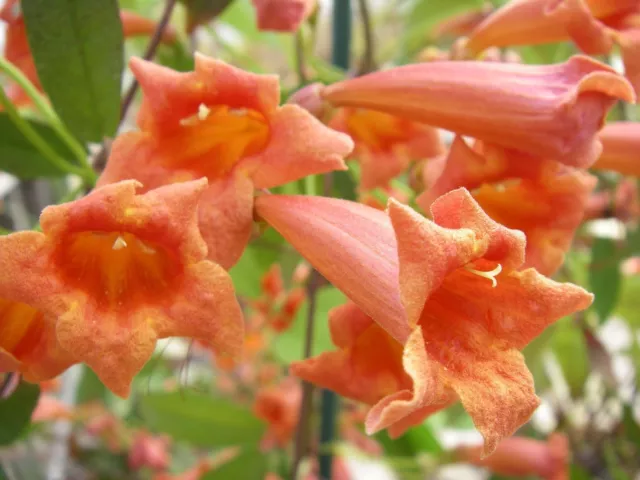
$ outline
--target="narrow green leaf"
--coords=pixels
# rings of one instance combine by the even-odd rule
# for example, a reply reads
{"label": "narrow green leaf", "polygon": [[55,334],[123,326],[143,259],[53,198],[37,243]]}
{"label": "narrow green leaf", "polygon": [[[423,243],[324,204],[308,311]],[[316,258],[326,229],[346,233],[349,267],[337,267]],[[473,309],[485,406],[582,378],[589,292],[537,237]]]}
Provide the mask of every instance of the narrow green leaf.
{"label": "narrow green leaf", "polygon": [[[0,171],[9,173],[23,179],[30,179],[40,177],[53,177],[65,175],[67,172],[54,165],[43,156],[17,128],[6,113],[2,112],[0,116]],[[75,158],[73,154],[52,129],[44,123],[29,121],[34,130],[62,157],[70,160]]]}
{"label": "narrow green leaf", "polygon": [[621,257],[614,241],[610,239],[602,238],[595,238],[591,252],[592,253],[591,262],[589,270],[589,286],[595,297],[593,305],[601,321],[605,321],[614,309],[618,300],[620,291],[621,279],[620,265]]}
{"label": "narrow green leaf", "polygon": [[18,439],[22,433],[29,425],[32,413],[36,406],[40,393],[39,386],[25,382],[21,382],[17,388],[8,398],[0,400],[0,445],[7,445]]}
{"label": "narrow green leaf", "polygon": [[75,135],[83,141],[100,141],[106,136],[113,136],[119,123],[120,111],[120,94],[124,55],[122,28],[117,0],[23,0],[21,4],[26,24],[29,43],[35,62],[39,78],[57,113]]}
{"label": "narrow green leaf", "polygon": [[208,447],[218,447],[230,445],[253,445],[258,444],[265,430],[264,424],[252,414],[250,410],[231,401],[188,391],[168,393],[154,393],[141,398],[140,403],[140,413],[147,426],[153,430],[171,435],[175,440],[189,442],[195,446]]}
{"label": "narrow green leaf", "polygon": [[96,400],[103,400],[107,394],[108,390],[94,372],[88,367],[84,366],[82,370],[82,377],[78,389],[76,400],[78,404],[81,404]]}

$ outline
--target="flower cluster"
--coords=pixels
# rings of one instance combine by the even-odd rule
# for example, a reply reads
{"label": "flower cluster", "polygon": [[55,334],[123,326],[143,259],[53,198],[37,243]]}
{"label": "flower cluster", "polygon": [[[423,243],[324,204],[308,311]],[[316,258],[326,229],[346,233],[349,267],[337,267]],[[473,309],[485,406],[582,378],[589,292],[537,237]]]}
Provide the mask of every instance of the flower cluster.
{"label": "flower cluster", "polygon": [[[484,439],[483,456],[500,451],[499,443],[528,421],[540,402],[521,350],[557,320],[589,308],[594,296],[576,284],[554,281],[583,219],[602,216],[612,198],[594,191],[598,180],[587,168],[638,175],[639,126],[632,122],[603,123],[616,101],[635,102],[638,85],[638,2],[516,0],[493,12],[485,10],[440,27],[438,35],[461,31],[469,36],[443,57],[356,76],[328,85],[310,84],[282,104],[278,76],[251,73],[197,52],[193,71],[181,72],[135,57],[129,64],[143,94],[134,129],[116,137],[94,189],[82,198],[43,209],[39,231],[13,232],[0,239],[0,372],[19,372],[28,382],[47,382],[74,364],[85,363],[117,396],[128,397],[133,379],[151,357],[160,338],[185,337],[214,357],[219,390],[252,404],[255,415],[269,424],[262,448],[288,445],[299,418],[302,390],[296,377],[368,406],[364,424],[368,435],[386,429],[394,438],[439,411],[460,401]],[[346,295],[347,302],[331,310],[327,318],[334,349],[291,364],[287,375],[265,351],[270,340],[291,327],[304,302],[315,293],[310,282],[326,280]],[[229,270],[239,262],[249,244],[273,227],[305,260],[285,273],[275,264],[262,279],[260,296],[239,302]],[[625,64],[625,75],[583,54],[554,65],[527,65],[485,52],[492,47],[553,42],[570,38],[585,54],[603,54],[620,45]],[[319,195],[285,195],[283,188],[302,179],[347,170],[346,160],[355,160],[360,202],[331,197],[331,184]],[[314,11],[315,1],[253,0],[261,29],[293,31]],[[9,1],[0,15],[10,25],[6,56],[38,84],[17,2]],[[131,437],[130,463],[165,471],[167,441],[140,431]],[[637,207],[637,190],[627,185],[617,198],[620,217]],[[122,13],[124,31],[134,34],[149,31],[142,19]],[[376,448],[359,437],[351,417],[340,419],[354,443]],[[517,441],[503,445],[503,452],[520,448]],[[530,447],[546,458],[546,448]],[[112,421],[98,430],[111,432]],[[21,103],[18,90],[9,96]],[[397,178],[409,179],[399,188]]]}

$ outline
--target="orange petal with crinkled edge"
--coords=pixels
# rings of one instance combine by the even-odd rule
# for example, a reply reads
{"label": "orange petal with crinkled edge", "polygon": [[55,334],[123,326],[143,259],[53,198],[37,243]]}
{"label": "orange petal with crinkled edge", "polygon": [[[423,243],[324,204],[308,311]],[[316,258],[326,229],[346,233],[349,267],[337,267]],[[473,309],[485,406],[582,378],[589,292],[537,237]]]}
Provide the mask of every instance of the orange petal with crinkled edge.
{"label": "orange petal with crinkled edge", "polygon": [[240,173],[214,182],[203,193],[198,211],[200,231],[208,247],[208,258],[213,261],[228,269],[238,261],[250,239],[253,223],[253,198],[254,186],[250,180]]}
{"label": "orange petal with crinkled edge", "polygon": [[[425,286],[432,287],[424,304],[417,323],[421,329],[427,357],[431,363],[427,378],[437,376],[444,385],[455,391],[485,439],[485,452],[490,454],[501,438],[511,434],[528,419],[538,403],[533,387],[533,380],[518,351],[559,318],[587,308],[594,297],[578,286],[554,282],[531,269],[515,271],[523,261],[524,239],[521,233],[500,226],[486,215],[465,189],[458,189],[443,196],[431,206],[435,223],[448,229],[470,229],[480,241],[465,266],[457,267],[453,261],[449,271],[431,267],[434,250],[454,258],[460,254],[449,236],[425,235],[434,231],[425,225],[430,221],[419,216],[409,208],[392,201],[389,206],[389,212],[397,237],[400,266],[400,283],[404,299],[410,292],[421,300]],[[403,407],[406,416],[414,409],[423,408],[431,402],[420,402],[414,386],[411,408]],[[461,240],[461,255],[468,252],[468,246]],[[429,282],[415,281],[420,277],[432,277]],[[423,265],[425,270],[419,271],[416,265]]]}
{"label": "orange petal with crinkled edge", "polygon": [[291,32],[295,32],[299,27],[313,12],[317,4],[317,0],[252,0],[256,13],[256,18],[258,29],[262,31]]}
{"label": "orange petal with crinkled edge", "polygon": [[365,190],[387,186],[390,180],[406,170],[411,161],[431,158],[444,153],[444,145],[436,128],[399,117],[373,110],[345,108],[339,110],[328,125],[339,131],[347,133],[354,140],[355,148],[353,156],[358,159],[361,167],[360,189]]}
{"label": "orange petal with crinkled edge", "polygon": [[331,171],[347,169],[343,159],[353,150],[353,142],[348,136],[327,128],[307,111],[296,105],[282,105],[270,118],[271,138],[262,152],[246,159],[239,168],[247,172],[255,184],[256,188],[272,188],[304,177],[308,175],[324,173]]}
{"label": "orange petal with crinkled edge", "polygon": [[400,390],[410,388],[411,382],[402,365],[402,346],[353,303],[348,303],[332,310],[329,314],[329,325],[333,342],[339,349],[335,351],[325,352],[313,358],[291,363],[290,369],[292,374],[304,380],[336,392],[345,397],[372,405],[388,395]]}
{"label": "orange petal with crinkled edge", "polygon": [[472,54],[477,54],[492,46],[499,47],[521,45],[532,45],[559,42],[572,39],[576,40],[579,47],[589,54],[606,53],[607,49],[607,35],[603,25],[597,20],[631,10],[636,4],[636,0],[613,1],[609,0],[515,0],[508,3],[488,17],[470,34],[466,47]]}
{"label": "orange petal with crinkled edge", "polygon": [[603,145],[603,150],[600,157],[593,167],[594,169],[603,170],[612,170],[627,175],[640,176],[640,122],[614,122],[606,125],[599,133],[599,137]]}
{"label": "orange petal with crinkled edge", "polygon": [[347,106],[373,109],[419,121],[510,148],[560,161],[569,165],[584,167],[592,165],[602,149],[595,135],[603,124],[606,113],[616,100],[636,101],[632,86],[610,67],[584,56],[575,56],[562,64],[537,66],[488,62],[464,62],[448,61],[408,65],[374,73],[336,83],[322,90],[324,98],[336,106]]}
{"label": "orange petal with crinkled edge", "polygon": [[437,364],[430,359],[425,348],[425,340],[420,328],[416,328],[409,337],[403,351],[402,360],[404,369],[412,381],[412,386],[396,392],[384,398],[370,409],[365,420],[365,427],[368,434],[372,434],[389,427],[389,432],[392,437],[398,437],[410,427],[420,424],[429,415],[452,404],[456,399],[454,394],[440,379]]}
{"label": "orange petal with crinkled edge", "polygon": [[378,323],[399,342],[404,343],[410,331],[400,299],[398,288],[398,268],[395,237],[389,219],[383,212],[367,206],[339,199],[309,196],[261,195],[255,199],[256,213],[273,227],[325,277]]}
{"label": "orange petal with crinkled edge", "polygon": [[53,378],[61,373],[76,361],[72,355],[61,348],[55,334],[55,318],[46,311],[44,301],[64,290],[65,286],[53,273],[46,254],[46,241],[43,233],[27,231],[15,233],[0,237],[0,269],[3,273],[0,277],[0,372],[19,371],[27,381],[38,382]]}
{"label": "orange petal with crinkled edge", "polygon": [[[185,336],[197,339],[222,352],[238,355],[242,349],[243,329],[242,313],[236,300],[230,276],[219,266],[206,260],[206,245],[198,230],[197,206],[207,182],[203,179],[163,187],[144,194],[137,194],[138,182],[130,181],[107,185],[76,201],[46,208],[40,217],[44,247],[41,260],[49,266],[48,277],[62,285],[39,300],[40,310],[56,318],[56,334],[61,347],[92,368],[109,389],[122,397],[128,394],[132,379],[153,353],[157,339],[169,336]],[[22,274],[23,279],[36,274],[34,269]]]}
{"label": "orange petal with crinkled edge", "polygon": [[509,228],[523,231],[527,238],[525,267],[533,267],[545,275],[551,275],[560,267],[571,244],[575,231],[583,219],[589,195],[596,184],[596,179],[585,172],[551,161],[534,157],[512,150],[506,150],[496,146],[476,143],[475,149],[470,148],[459,136],[454,142],[442,173],[416,201],[425,210],[429,208],[433,199],[455,188],[464,187],[470,190],[474,198],[492,219]]}

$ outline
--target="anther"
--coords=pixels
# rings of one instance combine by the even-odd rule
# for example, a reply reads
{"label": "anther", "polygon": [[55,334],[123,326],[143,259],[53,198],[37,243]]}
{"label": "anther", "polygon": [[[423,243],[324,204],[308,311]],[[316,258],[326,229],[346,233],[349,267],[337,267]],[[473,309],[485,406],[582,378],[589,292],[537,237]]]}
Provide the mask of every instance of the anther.
{"label": "anther", "polygon": [[114,242],[112,248],[114,250],[120,250],[127,247],[127,243],[126,242],[122,236],[118,236],[116,240]]}

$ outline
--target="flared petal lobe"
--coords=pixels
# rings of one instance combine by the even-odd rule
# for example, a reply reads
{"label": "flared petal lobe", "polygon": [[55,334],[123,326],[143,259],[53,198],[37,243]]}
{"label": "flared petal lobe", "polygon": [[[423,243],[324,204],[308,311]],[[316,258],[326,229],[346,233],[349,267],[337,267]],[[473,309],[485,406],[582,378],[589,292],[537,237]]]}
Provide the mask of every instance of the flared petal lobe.
{"label": "flared petal lobe", "polygon": [[463,187],[469,189],[484,211],[494,220],[510,228],[523,231],[527,238],[525,267],[533,267],[545,275],[552,275],[560,267],[569,248],[576,229],[583,219],[589,195],[596,184],[596,178],[583,171],[548,160],[478,142],[471,148],[459,137],[454,140],[441,172],[432,177],[434,169],[425,169],[425,183],[428,189],[416,200],[423,209],[428,210],[433,200],[453,189]]}
{"label": "flared petal lobe", "polygon": [[599,134],[599,138],[603,145],[603,150],[601,155],[593,167],[594,169],[615,171],[625,175],[640,176],[640,123],[636,122],[614,122],[606,125]]}
{"label": "flared petal lobe", "polygon": [[336,83],[322,90],[324,98],[335,106],[368,108],[422,122],[534,155],[542,156],[575,166],[584,167],[591,165],[598,157],[601,147],[595,135],[602,126],[607,110],[619,99],[632,102],[636,99],[631,84],[609,67],[584,56],[574,56],[563,64],[538,66],[484,62],[455,62],[447,61],[403,66]]}
{"label": "flared petal lobe", "polygon": [[[236,356],[242,349],[243,322],[230,277],[220,266],[206,260],[207,249],[197,227],[197,205],[207,185],[205,180],[172,185],[151,191],[143,195],[136,193],[140,185],[133,181],[121,182],[97,189],[84,198],[69,203],[45,208],[40,219],[43,233],[33,233],[40,246],[37,265],[27,264],[21,257],[2,250],[0,262],[9,271],[21,268],[22,281],[15,285],[8,298],[21,301],[26,300],[50,321],[61,350],[72,355],[74,360],[89,365],[110,389],[119,395],[126,396],[132,379],[153,353],[157,339],[172,336],[182,336],[194,338]],[[32,290],[39,293],[35,304],[25,297]],[[13,234],[2,239],[17,238]]]}
{"label": "flared petal lobe", "polygon": [[[418,309],[416,303],[426,297],[417,322],[425,341],[426,356],[434,363],[430,371],[456,393],[485,439],[485,452],[490,453],[502,438],[510,435],[527,420],[538,404],[534,391],[532,378],[519,351],[549,325],[563,316],[588,307],[593,297],[579,287],[569,284],[558,284],[530,269],[521,272],[517,270],[524,260],[524,237],[518,232],[502,227],[487,216],[465,189],[457,189],[443,196],[432,205],[432,214],[435,224],[449,229],[471,230],[474,237],[473,249],[469,249],[466,237],[456,239],[445,231],[439,231],[410,209],[391,201],[389,211],[397,238],[400,267],[400,285],[405,305],[410,305],[409,320],[413,320]],[[433,251],[450,260],[433,261]],[[449,268],[440,267],[444,262]]]}
{"label": "flared petal lobe", "polygon": [[48,274],[50,269],[45,255],[46,247],[43,235],[36,232],[19,232],[0,237],[0,269],[3,273],[0,277],[0,372],[18,371],[29,381],[38,382],[50,379],[58,375],[76,361],[73,356],[62,349],[56,337],[55,326],[55,317],[48,313],[41,300],[56,295],[64,288],[59,279]]}
{"label": "flared petal lobe", "polygon": [[303,109],[294,105],[278,106],[279,90],[277,77],[246,72],[216,60],[197,54],[194,72],[181,73],[135,58],[131,60],[131,67],[141,86],[144,96],[138,116],[139,132],[132,132],[119,136],[114,143],[107,165],[98,182],[98,186],[126,179],[135,179],[143,183],[145,190],[173,183],[206,177],[211,185],[204,197],[200,209],[200,227],[209,246],[209,258],[228,269],[237,261],[248,241],[254,188],[270,188],[310,175],[346,168],[342,159],[354,146],[347,136],[329,129]]}
{"label": "flared petal lobe", "polygon": [[292,374],[304,380],[334,391],[345,397],[373,405],[384,397],[397,391],[411,388],[411,380],[404,370],[402,364],[402,344],[394,339],[353,303],[348,303],[332,310],[329,315],[329,324],[333,343],[340,349],[323,353],[313,358],[293,363],[290,368]]}

